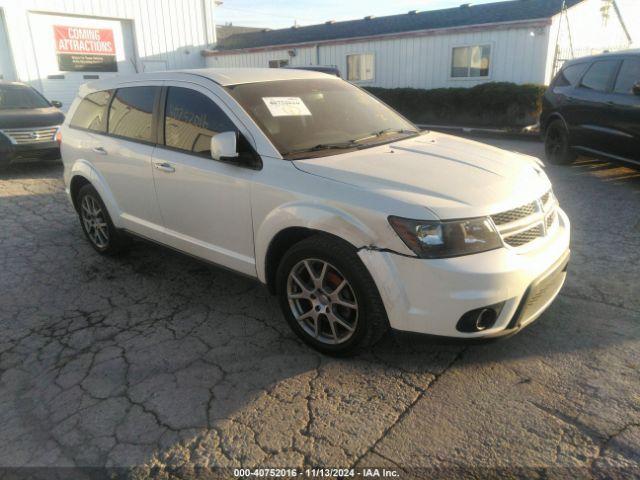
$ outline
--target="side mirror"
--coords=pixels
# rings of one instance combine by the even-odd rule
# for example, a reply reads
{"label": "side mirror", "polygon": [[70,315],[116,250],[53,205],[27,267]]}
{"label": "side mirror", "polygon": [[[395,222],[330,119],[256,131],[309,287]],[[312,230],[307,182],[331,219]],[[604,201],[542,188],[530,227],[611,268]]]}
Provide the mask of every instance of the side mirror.
{"label": "side mirror", "polygon": [[237,133],[234,131],[229,131],[225,132],[222,132],[212,137],[210,147],[211,155],[214,160],[225,161],[229,161],[238,157],[237,144]]}
{"label": "side mirror", "polygon": [[63,105],[63,103],[59,101],[55,100],[53,100],[49,103],[54,107],[57,108],[61,108]]}
{"label": "side mirror", "polygon": [[640,81],[639,81],[632,87],[632,91],[634,95],[639,95],[640,97]]}

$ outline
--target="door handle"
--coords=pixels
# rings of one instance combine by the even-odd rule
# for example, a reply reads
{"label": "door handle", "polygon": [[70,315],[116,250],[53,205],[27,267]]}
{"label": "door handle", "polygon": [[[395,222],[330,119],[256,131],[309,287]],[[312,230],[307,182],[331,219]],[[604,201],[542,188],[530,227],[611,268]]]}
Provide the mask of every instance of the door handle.
{"label": "door handle", "polygon": [[92,150],[94,153],[102,155],[106,155],[107,153],[107,151],[103,148],[105,147],[97,146],[99,147],[94,147]]}
{"label": "door handle", "polygon": [[170,163],[166,162],[154,162],[154,167],[159,170],[167,173],[171,173],[175,172],[175,168]]}

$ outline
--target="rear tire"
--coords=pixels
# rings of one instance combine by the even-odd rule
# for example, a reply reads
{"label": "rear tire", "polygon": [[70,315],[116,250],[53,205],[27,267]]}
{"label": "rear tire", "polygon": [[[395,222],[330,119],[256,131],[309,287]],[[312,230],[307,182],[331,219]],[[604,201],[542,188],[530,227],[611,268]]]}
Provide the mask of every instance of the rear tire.
{"label": "rear tire", "polygon": [[547,128],[545,134],[545,155],[548,162],[555,165],[569,165],[576,159],[576,155],[572,150],[569,143],[569,134],[563,122],[558,119],[551,122]]}
{"label": "rear tire", "polygon": [[375,344],[390,329],[386,312],[374,281],[352,246],[346,242],[331,236],[318,234],[297,243],[286,252],[278,268],[276,276],[276,289],[282,311],[291,328],[303,341],[322,353],[339,356],[352,355]]}
{"label": "rear tire", "polygon": [[99,194],[92,185],[87,184],[80,188],[76,200],[76,204],[82,229],[91,246],[99,253],[105,255],[114,255],[119,253],[126,249],[130,242],[128,237],[116,229],[110,217],[106,207]]}

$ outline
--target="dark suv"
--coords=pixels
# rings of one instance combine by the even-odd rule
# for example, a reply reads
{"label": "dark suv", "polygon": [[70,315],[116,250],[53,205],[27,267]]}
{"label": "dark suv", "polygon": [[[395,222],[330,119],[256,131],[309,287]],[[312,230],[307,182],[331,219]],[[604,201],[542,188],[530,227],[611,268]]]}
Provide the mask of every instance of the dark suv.
{"label": "dark suv", "polygon": [[640,50],[632,50],[576,59],[566,63],[551,84],[544,96],[540,123],[545,145],[546,158],[551,164],[570,164],[578,152],[590,156],[623,162],[635,166],[640,166]]}
{"label": "dark suv", "polygon": [[63,105],[59,102],[49,102],[38,91],[27,85],[17,82],[0,81],[0,170],[16,160],[24,158],[51,159],[60,159],[59,145],[56,140],[56,136],[59,126],[64,122],[64,115],[58,108]]}

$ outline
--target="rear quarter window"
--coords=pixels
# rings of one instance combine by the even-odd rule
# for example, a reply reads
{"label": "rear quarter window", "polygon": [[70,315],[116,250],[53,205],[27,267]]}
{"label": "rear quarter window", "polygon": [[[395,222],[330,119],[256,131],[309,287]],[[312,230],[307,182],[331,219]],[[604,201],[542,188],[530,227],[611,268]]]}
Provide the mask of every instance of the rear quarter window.
{"label": "rear quarter window", "polygon": [[70,122],[70,126],[99,132],[106,132],[107,120],[107,110],[113,90],[106,90],[92,93],[83,98],[77,108]]}
{"label": "rear quarter window", "polygon": [[554,84],[554,86],[562,87],[563,86],[576,86],[588,65],[586,62],[581,64],[574,64],[563,68],[558,75]]}

